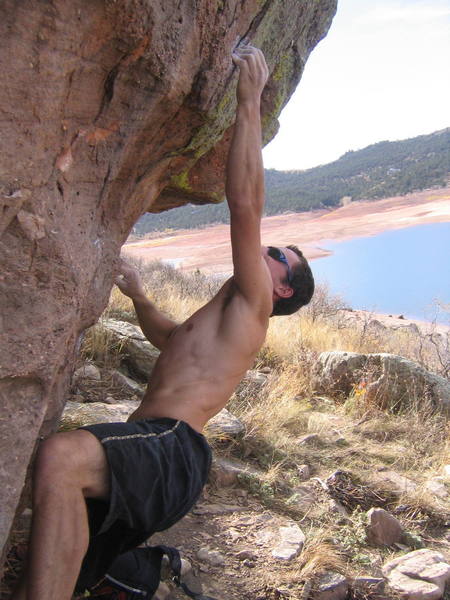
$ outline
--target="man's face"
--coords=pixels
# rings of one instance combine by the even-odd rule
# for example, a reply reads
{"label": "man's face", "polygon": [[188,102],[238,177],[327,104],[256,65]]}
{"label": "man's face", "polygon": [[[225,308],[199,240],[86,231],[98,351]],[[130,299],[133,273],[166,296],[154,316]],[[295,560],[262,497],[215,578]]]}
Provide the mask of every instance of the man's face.
{"label": "man's face", "polygon": [[290,283],[292,278],[292,268],[299,262],[299,258],[295,252],[288,248],[284,247],[267,246],[262,246],[262,255],[266,262],[271,273],[274,284],[279,281],[284,281]]}

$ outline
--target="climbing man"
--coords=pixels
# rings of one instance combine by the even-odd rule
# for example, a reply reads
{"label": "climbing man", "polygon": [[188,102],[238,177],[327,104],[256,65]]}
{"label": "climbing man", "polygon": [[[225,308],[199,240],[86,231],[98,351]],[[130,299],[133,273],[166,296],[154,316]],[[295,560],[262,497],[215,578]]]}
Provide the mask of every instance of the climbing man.
{"label": "climbing man", "polygon": [[261,246],[260,227],[264,204],[264,180],[261,147],[260,99],[269,74],[262,51],[250,46],[237,48],[232,58],[239,71],[236,120],[226,168],[226,196],[230,212],[233,275],[213,298],[183,323],[177,324],[162,314],[146,297],[137,271],[122,261],[116,283],[122,292],[132,299],[142,330],[149,341],[161,351],[142,403],[126,423],[105,423],[51,436],[41,444],[35,465],[33,491],[33,519],[27,573],[14,595],[13,600],[69,600],[76,585],[78,589],[89,587],[100,579],[117,556],[144,542],[152,533],[168,528],[189,511],[199,496],[207,478],[212,453],[201,432],[207,421],[222,409],[246,371],[251,367],[265,337],[271,315],[291,314],[310,301],[314,288],[314,281],[306,260],[295,246],[277,248]]}

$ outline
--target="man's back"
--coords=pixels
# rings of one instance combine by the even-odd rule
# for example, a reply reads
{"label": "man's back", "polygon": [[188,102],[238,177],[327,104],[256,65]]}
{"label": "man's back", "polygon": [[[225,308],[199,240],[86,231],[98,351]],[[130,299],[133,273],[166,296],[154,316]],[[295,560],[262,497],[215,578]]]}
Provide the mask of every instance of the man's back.
{"label": "man's back", "polygon": [[131,419],[169,417],[184,420],[200,432],[208,420],[223,408],[247,369],[251,367],[255,357],[264,340],[272,305],[270,277],[267,273],[267,289],[260,292],[262,296],[266,295],[266,308],[262,313],[255,310],[235,287],[233,278],[229,279],[214,298],[179,326],[174,327],[162,349],[161,354],[154,368],[144,400]]}

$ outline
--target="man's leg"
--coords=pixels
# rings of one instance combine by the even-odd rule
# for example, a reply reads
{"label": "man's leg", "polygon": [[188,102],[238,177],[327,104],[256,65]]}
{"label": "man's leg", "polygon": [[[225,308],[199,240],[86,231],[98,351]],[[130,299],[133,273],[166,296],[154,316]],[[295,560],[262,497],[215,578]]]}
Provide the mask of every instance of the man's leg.
{"label": "man's leg", "polygon": [[87,550],[89,539],[88,521],[85,497],[109,498],[109,472],[105,452],[97,438],[88,431],[79,430],[71,432],[56,434],[43,442],[38,452],[34,469],[33,482],[33,516],[26,579],[18,588],[12,600],[69,600],[72,596],[83,558]]}

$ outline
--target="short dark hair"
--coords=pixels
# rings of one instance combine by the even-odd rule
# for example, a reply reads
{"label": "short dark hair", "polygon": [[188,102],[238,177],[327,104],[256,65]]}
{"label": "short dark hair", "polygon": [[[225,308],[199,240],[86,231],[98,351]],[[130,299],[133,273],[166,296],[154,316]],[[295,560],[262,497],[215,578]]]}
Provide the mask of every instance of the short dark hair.
{"label": "short dark hair", "polygon": [[294,292],[292,296],[288,298],[282,298],[278,299],[274,306],[273,311],[271,316],[282,315],[288,315],[292,314],[305,305],[309,303],[313,295],[315,285],[312,273],[308,263],[302,252],[295,245],[290,245],[286,247],[293,251],[298,256],[300,260],[291,270],[292,274],[289,284]]}

